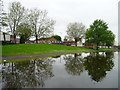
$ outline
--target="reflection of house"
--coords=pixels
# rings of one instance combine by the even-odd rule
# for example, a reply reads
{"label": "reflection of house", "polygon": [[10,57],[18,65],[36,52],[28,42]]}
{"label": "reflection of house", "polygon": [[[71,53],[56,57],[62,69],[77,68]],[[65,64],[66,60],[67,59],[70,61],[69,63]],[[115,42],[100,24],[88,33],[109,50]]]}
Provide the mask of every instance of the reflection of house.
{"label": "reflection of house", "polygon": [[38,39],[38,43],[47,43],[51,44],[52,43],[56,43],[58,41],[54,38],[50,37],[51,38],[42,38]]}

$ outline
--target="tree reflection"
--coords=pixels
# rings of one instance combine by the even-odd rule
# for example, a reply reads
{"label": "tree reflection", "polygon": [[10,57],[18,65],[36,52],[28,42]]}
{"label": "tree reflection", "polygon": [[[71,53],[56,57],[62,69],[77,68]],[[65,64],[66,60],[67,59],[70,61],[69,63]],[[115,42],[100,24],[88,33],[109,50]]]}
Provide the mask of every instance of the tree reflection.
{"label": "tree reflection", "polygon": [[16,88],[31,87],[43,87],[45,84],[45,80],[46,80],[54,76],[52,72],[52,62],[53,64],[52,60],[46,59],[41,59],[37,60],[34,60],[22,62],[17,62],[15,63],[11,62],[13,63],[8,63],[7,68],[6,70],[3,70],[3,81],[4,83],[3,88]]}
{"label": "tree reflection", "polygon": [[79,55],[75,54],[73,55],[66,55],[64,58],[65,62],[66,60],[65,67],[66,70],[69,74],[74,75],[80,75],[81,73],[82,71],[83,73],[83,68],[82,59]]}
{"label": "tree reflection", "polygon": [[113,56],[113,52],[108,52],[104,53],[104,52],[101,54],[97,53],[93,53],[86,57],[85,58],[84,63],[83,61],[85,70],[87,70],[89,75],[91,76],[92,80],[97,81],[95,82],[99,82],[106,76],[107,72],[108,71],[109,71],[113,68],[114,64],[112,60]]}

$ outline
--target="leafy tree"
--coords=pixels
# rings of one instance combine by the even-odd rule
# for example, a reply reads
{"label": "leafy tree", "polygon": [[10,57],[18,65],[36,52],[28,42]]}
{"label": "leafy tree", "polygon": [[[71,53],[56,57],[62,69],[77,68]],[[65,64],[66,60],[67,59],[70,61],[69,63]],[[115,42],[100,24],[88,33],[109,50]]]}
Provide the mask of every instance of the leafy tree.
{"label": "leafy tree", "polygon": [[67,36],[64,36],[64,41],[68,41],[68,40]]}
{"label": "leafy tree", "polygon": [[7,14],[8,18],[7,16],[8,20],[8,23],[11,30],[11,32],[14,36],[14,41],[16,44],[16,29],[17,27],[20,23],[24,15],[25,9],[21,4],[20,2],[12,2],[9,8],[8,15]]}
{"label": "leafy tree", "polygon": [[77,47],[77,42],[78,40],[82,40],[82,39],[84,36],[85,31],[85,27],[82,23],[78,23],[77,22],[73,23],[69,23],[67,28],[67,32],[68,36],[74,39],[76,44]]}
{"label": "leafy tree", "polygon": [[51,37],[55,38],[57,41],[61,41],[61,37],[59,35],[55,35]]}
{"label": "leafy tree", "polygon": [[29,17],[29,22],[32,28],[33,34],[34,37],[35,35],[36,39],[36,43],[39,43],[37,42],[38,38],[40,38],[50,36],[52,33],[54,28],[53,27],[55,23],[55,21],[47,17],[47,11],[43,10],[45,11],[41,11],[37,9],[33,9],[35,10],[30,10]]}
{"label": "leafy tree", "polygon": [[115,35],[111,32],[113,31],[108,31],[110,30],[106,31],[105,35],[106,36],[102,38],[104,38],[103,41],[103,45],[104,43],[107,47],[108,45],[108,49],[110,45],[111,46],[114,45]]}
{"label": "leafy tree", "polygon": [[32,31],[29,25],[28,24],[24,24],[24,22],[22,25],[22,23],[17,27],[16,31],[17,33],[20,37],[20,43],[25,43],[25,41],[29,40],[30,35],[31,37]]}
{"label": "leafy tree", "polygon": [[92,43],[96,45],[96,46],[97,51],[99,46],[102,42],[103,44],[103,41],[106,39],[102,37],[104,37],[108,34],[106,34],[108,28],[107,24],[105,24],[107,23],[101,20],[98,20],[98,19],[94,21],[92,25],[91,24],[89,30],[88,28],[85,35],[86,37],[85,36],[86,42],[87,43]]}

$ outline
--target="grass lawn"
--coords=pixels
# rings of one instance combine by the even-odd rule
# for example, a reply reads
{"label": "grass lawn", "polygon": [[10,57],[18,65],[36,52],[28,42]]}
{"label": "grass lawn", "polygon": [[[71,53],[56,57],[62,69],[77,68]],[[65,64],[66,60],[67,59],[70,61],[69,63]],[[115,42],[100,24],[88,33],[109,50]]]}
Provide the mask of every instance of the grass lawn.
{"label": "grass lawn", "polygon": [[[58,53],[73,53],[77,52],[75,53],[80,52],[92,52],[96,51],[96,50],[84,48],[77,47],[71,46],[60,45],[48,44],[16,44],[14,45],[3,45],[2,48],[2,56],[13,56],[28,55],[40,54],[44,54],[55,53],[53,54]],[[98,51],[107,51],[111,49],[109,49],[101,49]]]}

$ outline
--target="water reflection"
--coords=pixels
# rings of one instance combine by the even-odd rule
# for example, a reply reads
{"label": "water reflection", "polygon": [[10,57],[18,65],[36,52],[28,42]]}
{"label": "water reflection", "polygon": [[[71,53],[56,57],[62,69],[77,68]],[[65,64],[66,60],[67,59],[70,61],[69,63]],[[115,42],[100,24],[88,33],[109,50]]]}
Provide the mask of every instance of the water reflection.
{"label": "water reflection", "polygon": [[66,61],[65,66],[66,71],[70,74],[75,75],[80,75],[83,71],[82,57],[81,59],[80,54],[79,55],[77,54],[73,54],[75,55],[68,55],[64,56],[64,60]]}
{"label": "water reflection", "polygon": [[[79,80],[79,84],[81,82],[80,77],[85,78],[89,76],[90,76],[91,79],[97,82],[101,82],[107,75],[107,72],[112,70],[112,69],[114,66],[114,62],[113,60],[114,56],[114,52],[103,52],[99,53],[87,53],[73,54],[69,54],[55,57],[51,58],[38,59],[34,60],[27,61],[21,62],[17,62],[3,63],[2,74],[2,83],[3,88],[20,88],[29,87],[27,88],[33,87],[31,88],[38,87],[47,87],[46,85],[46,81],[49,88],[48,80],[51,84],[55,80],[58,82],[64,83],[61,80],[65,79],[61,76],[65,76],[65,78],[68,78],[68,80],[67,84],[68,83],[73,81],[69,81],[70,80]],[[89,75],[83,74],[87,76],[84,76],[80,74],[84,72],[87,71]],[[73,83],[70,85],[78,85],[77,87],[79,87],[79,85],[77,81],[77,84]],[[87,79],[84,79],[85,81],[90,83],[92,82]],[[57,74],[61,71],[62,71],[61,75],[59,75]],[[60,61],[62,62],[58,62],[58,59],[62,60]],[[70,75],[72,79],[69,79],[69,76]],[[77,74],[77,77],[73,77],[71,76],[76,76]],[[85,82],[85,88],[87,84]],[[60,70],[55,70],[58,69]],[[57,63],[54,63],[55,62]]]}
{"label": "water reflection", "polygon": [[102,54],[96,53],[92,53],[88,56],[84,58],[85,60],[83,62],[85,70],[87,70],[89,75],[91,76],[92,80],[97,81],[95,82],[100,82],[104,77],[105,79],[105,77],[107,73],[107,71],[109,71],[113,68],[114,64],[112,59],[113,57],[113,52],[108,52],[104,53],[104,51]]}
{"label": "water reflection", "polygon": [[52,72],[52,64],[53,62],[49,59],[42,59],[40,60],[36,60],[26,61],[23,63],[24,62],[15,63],[11,62],[13,63],[6,63],[8,64],[6,70],[3,70],[3,79],[4,85],[3,83],[3,88],[15,88],[30,87],[43,87],[45,84],[45,80],[46,80],[54,76]]}

